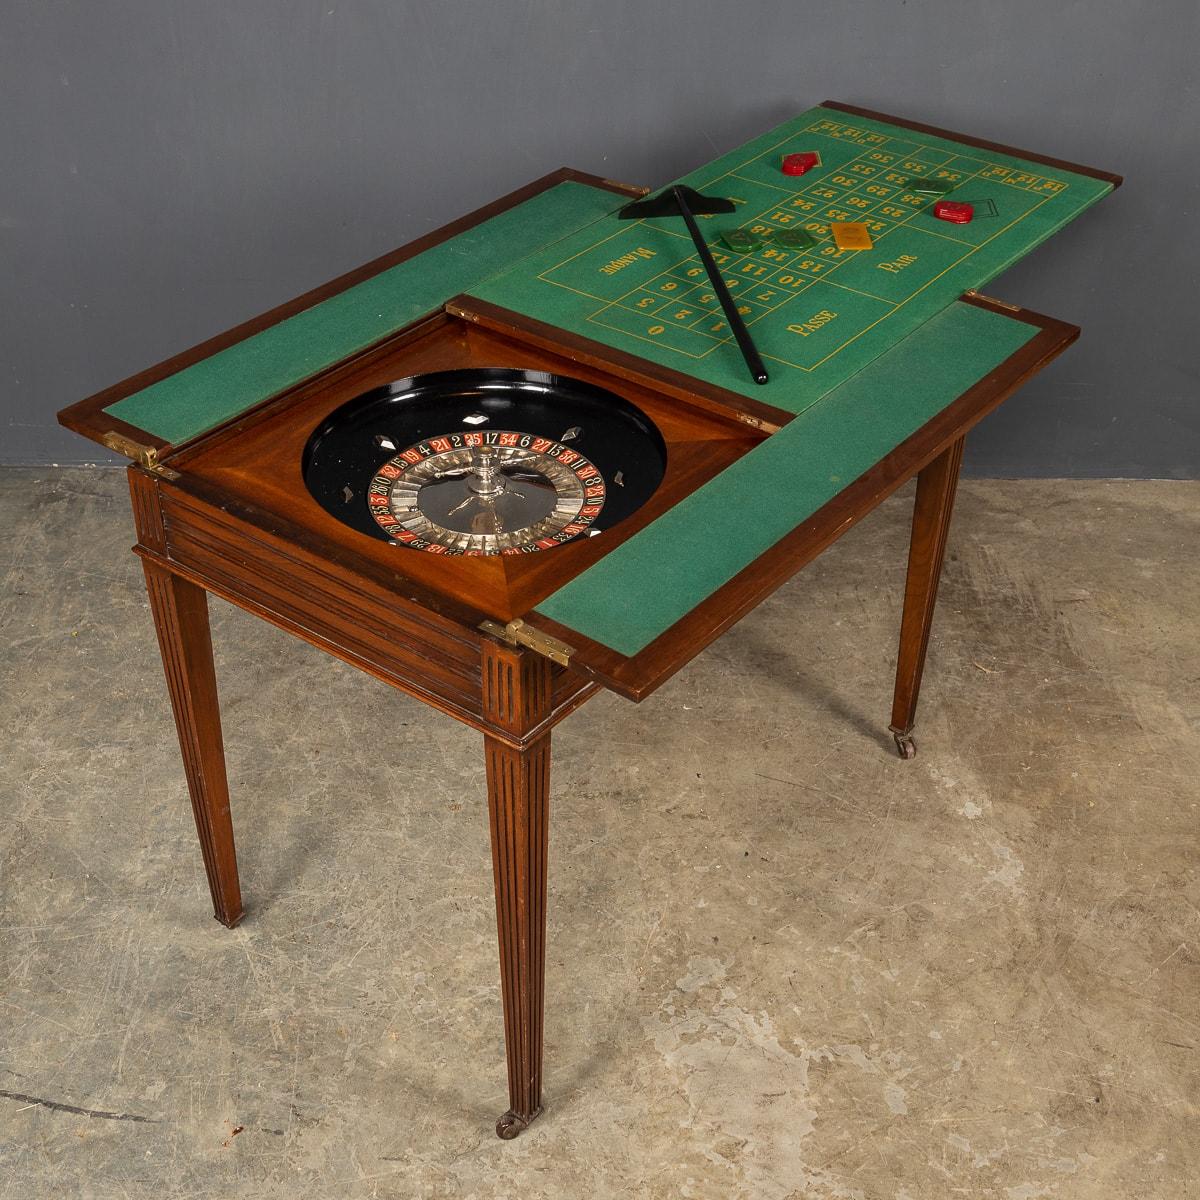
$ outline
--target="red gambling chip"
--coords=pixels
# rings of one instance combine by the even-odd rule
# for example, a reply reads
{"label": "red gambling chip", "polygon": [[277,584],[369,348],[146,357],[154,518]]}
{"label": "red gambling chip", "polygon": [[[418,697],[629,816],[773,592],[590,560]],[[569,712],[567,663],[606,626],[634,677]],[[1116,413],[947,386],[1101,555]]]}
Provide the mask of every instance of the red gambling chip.
{"label": "red gambling chip", "polygon": [[934,204],[933,214],[936,218],[950,222],[962,224],[969,223],[974,215],[974,207],[971,203],[946,200],[939,200]]}
{"label": "red gambling chip", "polygon": [[783,157],[781,168],[784,175],[799,176],[804,174],[819,164],[819,155],[814,152],[789,153]]}

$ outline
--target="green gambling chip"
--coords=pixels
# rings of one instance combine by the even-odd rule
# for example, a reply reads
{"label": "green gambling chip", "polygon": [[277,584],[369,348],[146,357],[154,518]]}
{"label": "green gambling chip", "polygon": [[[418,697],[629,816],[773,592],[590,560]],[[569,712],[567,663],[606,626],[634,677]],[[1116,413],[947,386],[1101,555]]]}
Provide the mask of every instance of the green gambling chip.
{"label": "green gambling chip", "polygon": [[948,180],[916,177],[909,177],[906,185],[907,189],[917,194],[930,195],[944,195],[954,189],[955,183]]}
{"label": "green gambling chip", "polygon": [[806,249],[815,245],[816,241],[808,232],[802,229],[786,229],[777,231],[774,235],[774,241],[780,245],[792,249]]}
{"label": "green gambling chip", "polygon": [[744,229],[740,228],[723,232],[722,239],[729,249],[739,253],[749,253],[759,249],[763,244],[762,238]]}

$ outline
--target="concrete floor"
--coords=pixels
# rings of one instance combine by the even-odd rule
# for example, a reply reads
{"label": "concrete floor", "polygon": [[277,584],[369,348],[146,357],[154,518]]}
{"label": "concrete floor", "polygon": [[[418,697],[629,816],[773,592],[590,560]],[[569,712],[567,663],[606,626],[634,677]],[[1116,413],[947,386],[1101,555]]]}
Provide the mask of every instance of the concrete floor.
{"label": "concrete floor", "polygon": [[513,1144],[491,1132],[506,1099],[480,737],[220,602],[213,618],[248,919],[232,933],[213,922],[131,533],[122,472],[0,472],[0,726],[4,731],[0,827],[0,1197],[206,1198],[599,1197],[1164,1198],[1200,1195],[1200,888],[1200,638],[1200,483],[966,483],[960,499],[912,763],[894,757],[886,725],[909,501],[893,500],[641,707],[602,695],[555,732],[545,1116]]}

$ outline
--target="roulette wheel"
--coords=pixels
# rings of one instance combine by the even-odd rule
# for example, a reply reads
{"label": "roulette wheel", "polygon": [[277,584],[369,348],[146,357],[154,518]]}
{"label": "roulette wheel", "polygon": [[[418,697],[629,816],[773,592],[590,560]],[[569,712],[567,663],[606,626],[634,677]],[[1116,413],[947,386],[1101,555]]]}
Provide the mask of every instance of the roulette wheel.
{"label": "roulette wheel", "polygon": [[664,474],[667,447],[650,418],[616,393],[587,382],[539,371],[498,368],[480,368],[428,373],[373,388],[341,406],[316,428],[304,452],[303,475],[310,493],[325,510],[353,529],[411,549],[452,556],[516,555],[549,550],[582,536],[596,536],[636,511],[654,493]]}

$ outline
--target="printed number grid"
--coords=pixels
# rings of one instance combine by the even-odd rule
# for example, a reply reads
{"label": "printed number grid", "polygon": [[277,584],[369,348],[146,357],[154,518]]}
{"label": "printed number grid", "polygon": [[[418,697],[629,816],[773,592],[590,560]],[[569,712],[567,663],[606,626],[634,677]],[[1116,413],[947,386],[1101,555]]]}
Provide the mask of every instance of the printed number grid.
{"label": "printed number grid", "polygon": [[[887,239],[935,202],[936,197],[918,195],[904,186],[913,174],[961,185],[973,179],[1037,194],[1042,202],[1069,186],[1064,182],[823,119],[804,132],[863,148],[856,157],[823,173],[796,191],[739,174],[763,159],[776,158],[782,142],[711,182],[730,181],[726,190],[736,202],[738,180],[778,188],[778,202],[749,217],[743,212],[704,220],[733,221],[766,240],[762,248],[750,254],[733,254],[717,243],[709,249],[747,327],[782,311],[819,281],[883,304],[887,308],[867,329],[892,314],[935,280],[929,279],[899,300],[838,282],[837,272],[861,252],[837,250],[829,223],[855,220],[864,224],[885,255]],[[589,314],[588,320],[642,340],[664,342],[685,356],[700,359],[733,338],[699,258],[693,253]],[[1025,210],[979,243],[956,235],[954,224],[937,231],[922,228],[920,234],[959,244],[963,252],[944,264],[938,278],[1041,205]],[[816,244],[800,252],[769,240],[779,230],[804,229]],[[645,336],[605,317],[615,308],[653,318]],[[803,371],[812,371],[865,332],[857,330],[817,362],[806,365],[771,355],[763,356]],[[695,346],[699,334],[701,349],[686,349],[671,332],[688,330],[688,344]],[[687,235],[658,222],[654,228],[691,244]],[[547,270],[538,277],[559,286]]]}

